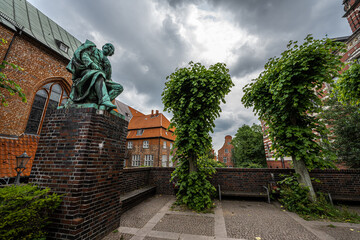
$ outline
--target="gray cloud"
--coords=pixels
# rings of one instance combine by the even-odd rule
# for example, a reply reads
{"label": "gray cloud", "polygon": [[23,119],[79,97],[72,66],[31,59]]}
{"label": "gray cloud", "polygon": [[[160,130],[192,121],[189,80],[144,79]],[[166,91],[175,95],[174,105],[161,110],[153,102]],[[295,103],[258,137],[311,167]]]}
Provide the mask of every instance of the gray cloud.
{"label": "gray cloud", "polygon": [[[221,147],[225,135],[234,135],[239,127],[244,124],[251,124],[258,121],[250,109],[244,109],[240,102],[242,94],[241,87],[262,70],[269,57],[278,56],[284,50],[289,40],[302,40],[307,34],[312,33],[317,38],[323,38],[327,33],[329,37],[338,37],[350,34],[350,29],[346,20],[342,19],[343,9],[340,0],[273,0],[269,1],[239,0],[186,0],[182,1],[170,0],[155,0],[151,1],[137,0],[130,1],[108,0],[101,1],[89,0],[63,0],[56,3],[46,0],[28,0],[65,29],[82,41],[87,39],[95,41],[99,48],[106,42],[112,42],[116,47],[115,55],[111,59],[113,70],[113,79],[124,85],[125,91],[134,89],[143,97],[135,96],[127,96],[127,104],[138,107],[142,111],[149,113],[152,107],[162,110],[161,95],[166,77],[183,64],[197,58],[197,54],[205,50],[201,41],[195,38],[194,31],[200,30],[187,22],[189,14],[189,5],[193,4],[199,9],[210,12],[202,17],[208,20],[219,21],[215,14],[220,14],[235,26],[258,39],[256,42],[247,42],[232,48],[232,53],[236,56],[233,64],[228,64],[232,76],[237,85],[227,99],[227,104],[222,107],[223,111],[220,118],[215,122],[216,126],[213,136],[215,150]],[[185,26],[188,33],[189,39],[184,38],[181,32]]]}

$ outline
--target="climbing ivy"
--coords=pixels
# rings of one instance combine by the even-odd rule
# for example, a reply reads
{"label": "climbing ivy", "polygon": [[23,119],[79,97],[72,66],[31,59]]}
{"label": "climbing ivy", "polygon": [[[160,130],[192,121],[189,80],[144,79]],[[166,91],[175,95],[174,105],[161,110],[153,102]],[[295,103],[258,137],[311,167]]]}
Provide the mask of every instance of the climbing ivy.
{"label": "climbing ivy", "polygon": [[[17,95],[23,100],[21,101],[27,103],[27,100],[22,88],[13,80],[9,78],[8,78],[6,74],[1,71],[7,67],[5,66],[9,66],[15,70],[21,71],[24,70],[20,67],[12,63],[10,63],[6,61],[2,61],[0,64],[0,88],[4,89],[11,95],[19,94]],[[4,107],[8,106],[8,102],[5,95],[1,90],[0,93],[0,97],[1,103]],[[0,41],[0,46],[7,43],[7,41],[1,38]]]}
{"label": "climbing ivy", "polygon": [[179,202],[186,204],[190,208],[200,211],[211,206],[211,194],[214,190],[208,181],[208,177],[214,172],[210,164],[205,170],[202,165],[208,163],[208,158],[204,157],[210,152],[212,144],[210,134],[215,126],[214,121],[221,113],[220,102],[225,103],[225,96],[230,92],[230,88],[234,85],[230,76],[229,71],[224,63],[218,63],[207,68],[199,63],[190,62],[188,66],[177,70],[167,77],[167,81],[161,97],[165,107],[165,111],[172,112],[173,116],[170,127],[176,127],[175,133],[176,137],[175,143],[176,153],[175,159],[178,161],[177,169],[173,172],[173,178],[176,178],[179,189],[177,196]]}

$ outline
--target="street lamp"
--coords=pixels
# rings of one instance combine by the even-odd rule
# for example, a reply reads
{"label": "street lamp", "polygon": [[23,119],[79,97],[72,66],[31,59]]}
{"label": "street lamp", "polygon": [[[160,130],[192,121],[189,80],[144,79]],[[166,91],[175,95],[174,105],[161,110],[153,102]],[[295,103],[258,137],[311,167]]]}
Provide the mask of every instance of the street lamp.
{"label": "street lamp", "polygon": [[16,156],[16,165],[15,169],[17,173],[16,179],[15,181],[15,185],[19,185],[20,183],[20,176],[22,172],[26,169],[26,165],[28,161],[31,157],[27,155],[26,150],[22,155],[18,156]]}

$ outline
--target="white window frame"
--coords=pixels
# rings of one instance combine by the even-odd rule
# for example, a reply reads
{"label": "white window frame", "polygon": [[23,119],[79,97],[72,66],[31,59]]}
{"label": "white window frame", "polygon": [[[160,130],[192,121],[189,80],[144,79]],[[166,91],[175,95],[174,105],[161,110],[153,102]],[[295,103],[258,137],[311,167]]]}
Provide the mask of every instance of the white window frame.
{"label": "white window frame", "polygon": [[144,160],[144,165],[147,166],[151,166],[152,168],[154,160],[154,156],[152,155],[145,155]]}
{"label": "white window frame", "polygon": [[143,141],[143,148],[149,148],[149,141],[145,140],[147,141]]}
{"label": "white window frame", "polygon": [[127,147],[128,149],[132,149],[133,147],[133,142],[132,141],[128,141],[128,146]]}
{"label": "white window frame", "polygon": [[135,167],[141,166],[140,165],[140,155],[132,155],[132,166]]}
{"label": "white window frame", "polygon": [[166,141],[164,141],[163,144],[163,149],[166,149],[167,148],[166,144],[167,146]]}

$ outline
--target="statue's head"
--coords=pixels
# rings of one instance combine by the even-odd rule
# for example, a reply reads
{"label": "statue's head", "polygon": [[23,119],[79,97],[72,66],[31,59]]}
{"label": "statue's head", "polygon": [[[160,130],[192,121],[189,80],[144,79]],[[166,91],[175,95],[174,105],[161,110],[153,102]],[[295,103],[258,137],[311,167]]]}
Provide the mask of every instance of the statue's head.
{"label": "statue's head", "polygon": [[113,55],[115,50],[114,46],[110,43],[106,43],[102,48],[102,50],[104,54],[104,55],[108,56],[112,56]]}

